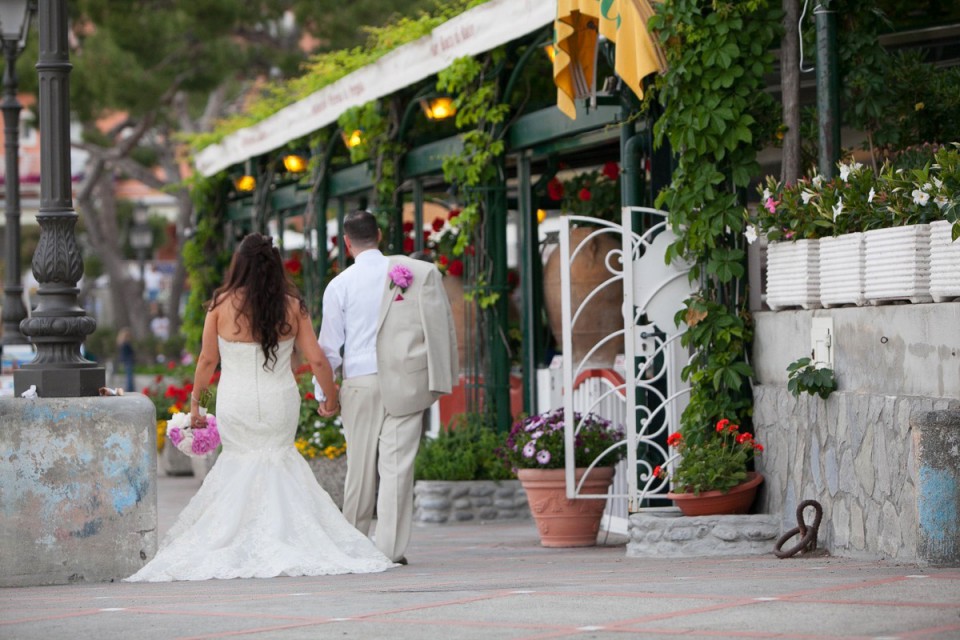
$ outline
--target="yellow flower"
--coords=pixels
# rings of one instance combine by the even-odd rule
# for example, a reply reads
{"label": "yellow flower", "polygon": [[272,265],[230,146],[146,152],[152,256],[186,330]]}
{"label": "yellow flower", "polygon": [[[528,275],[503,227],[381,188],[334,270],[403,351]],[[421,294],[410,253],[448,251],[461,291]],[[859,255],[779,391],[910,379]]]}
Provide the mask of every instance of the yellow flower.
{"label": "yellow flower", "polygon": [[915,104],[915,111],[919,111],[924,109],[925,108],[925,104],[923,102],[919,102]]}
{"label": "yellow flower", "polygon": [[157,430],[157,447],[158,453],[162,452],[164,448],[166,435],[167,420],[157,420],[156,426]]}
{"label": "yellow flower", "polygon": [[171,415],[182,412],[181,411],[181,409],[179,405],[175,404],[169,408],[169,412]]}

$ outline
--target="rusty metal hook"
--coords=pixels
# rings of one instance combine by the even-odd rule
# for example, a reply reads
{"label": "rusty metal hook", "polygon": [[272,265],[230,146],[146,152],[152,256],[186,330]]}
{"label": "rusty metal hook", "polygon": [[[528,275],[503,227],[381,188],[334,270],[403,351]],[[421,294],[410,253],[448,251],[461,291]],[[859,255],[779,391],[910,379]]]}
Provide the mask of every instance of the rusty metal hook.
{"label": "rusty metal hook", "polygon": [[[805,500],[798,505],[796,512],[798,526],[789,530],[780,537],[775,544],[774,555],[781,559],[800,554],[810,553],[817,549],[817,536],[823,513],[822,505],[815,500]],[[812,507],[815,511],[814,521],[809,527],[805,524],[803,513],[807,507]],[[783,545],[798,533],[801,539],[798,544],[785,551],[781,550]]]}

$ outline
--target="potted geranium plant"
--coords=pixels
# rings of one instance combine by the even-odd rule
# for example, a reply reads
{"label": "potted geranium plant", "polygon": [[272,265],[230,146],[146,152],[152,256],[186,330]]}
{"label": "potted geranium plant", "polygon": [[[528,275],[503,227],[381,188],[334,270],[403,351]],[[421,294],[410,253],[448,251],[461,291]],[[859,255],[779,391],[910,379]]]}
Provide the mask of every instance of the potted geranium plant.
{"label": "potted geranium plant", "polygon": [[[747,470],[748,462],[757,454],[763,451],[763,446],[754,440],[752,434],[740,431],[739,426],[726,419],[720,419],[713,431],[696,441],[685,438],[681,432],[673,433],[667,441],[680,457],[671,474],[671,483],[674,491],[667,494],[668,498],[674,501],[686,516],[701,515],[746,513],[753,501],[757,488],[763,479],[761,475]],[[658,466],[653,471],[653,475],[661,477],[667,474],[664,468]]]}
{"label": "potted geranium plant", "polygon": [[[526,492],[531,511],[536,522],[543,546],[552,547],[592,546],[595,542],[605,504],[604,500],[591,498],[571,500],[566,496],[564,435],[565,421],[563,408],[528,417],[515,423],[498,454],[514,469]],[[612,481],[615,465],[625,454],[623,427],[591,413],[583,415],[575,412],[573,416],[574,435],[575,477],[581,495],[605,495]]]}

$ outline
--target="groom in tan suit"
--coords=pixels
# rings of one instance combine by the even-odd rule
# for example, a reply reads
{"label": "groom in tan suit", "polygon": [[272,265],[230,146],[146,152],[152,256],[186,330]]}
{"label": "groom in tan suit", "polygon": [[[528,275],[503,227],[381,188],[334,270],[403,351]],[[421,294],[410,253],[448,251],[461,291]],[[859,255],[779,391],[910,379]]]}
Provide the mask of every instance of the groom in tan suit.
{"label": "groom in tan suit", "polygon": [[450,393],[458,375],[457,346],[450,307],[441,282],[441,274],[432,264],[401,256],[384,257],[377,247],[382,237],[373,214],[362,210],[349,213],[344,222],[344,244],[356,262],[332,280],[324,292],[320,343],[334,370],[342,364],[341,410],[347,444],[347,471],[343,512],[345,517],[362,532],[368,534],[375,504],[378,520],[375,536],[376,545],[389,559],[406,564],[404,555],[412,529],[413,501],[413,468],[421,434],[422,414],[441,395]]}

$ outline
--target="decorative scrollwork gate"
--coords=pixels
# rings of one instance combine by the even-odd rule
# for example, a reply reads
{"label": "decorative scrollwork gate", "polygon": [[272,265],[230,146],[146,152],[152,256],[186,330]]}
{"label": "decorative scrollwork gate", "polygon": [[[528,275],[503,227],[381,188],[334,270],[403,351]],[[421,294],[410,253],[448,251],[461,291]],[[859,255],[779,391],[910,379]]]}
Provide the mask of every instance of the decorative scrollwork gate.
{"label": "decorative scrollwork gate", "polygon": [[[687,401],[690,388],[679,379],[682,367],[688,360],[687,351],[679,343],[687,325],[676,326],[674,318],[692,292],[686,265],[666,265],[665,250],[676,238],[668,226],[665,212],[643,207],[623,207],[621,224],[583,217],[567,216],[561,218],[560,238],[563,374],[567,497],[572,499],[627,498],[629,512],[637,512],[646,497],[665,493],[667,480],[653,477],[654,466],[672,463],[665,444],[666,436],[678,429],[680,416]],[[576,409],[584,413],[619,395],[626,402],[624,438],[597,455],[587,470],[606,465],[603,460],[618,447],[626,447],[626,463],[618,468],[626,471],[626,488],[601,496],[579,493],[584,480],[575,483],[574,443],[581,424],[575,422],[574,383],[587,368],[591,356],[604,345],[622,336],[624,343],[624,383],[613,387]],[[573,361],[573,332],[596,295],[607,287],[621,287],[623,292],[623,328],[599,339],[578,361]],[[621,241],[619,249],[612,250],[602,259],[610,276],[591,291],[573,308],[570,266],[592,239],[605,234],[616,234]],[[590,226],[594,230],[572,247],[570,229],[578,225]],[[642,223],[643,231],[634,232]]]}

